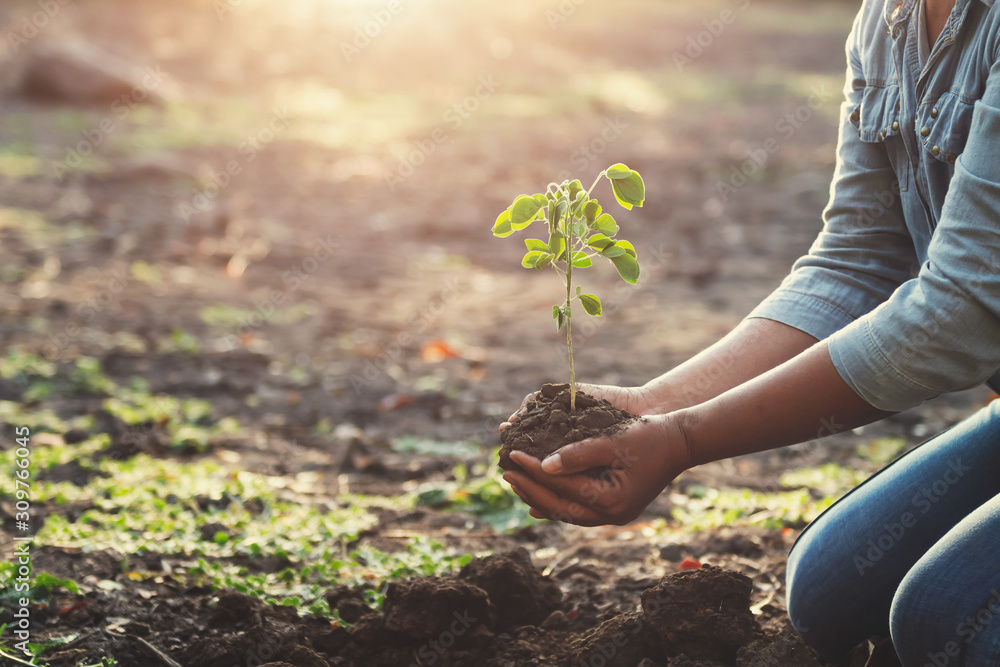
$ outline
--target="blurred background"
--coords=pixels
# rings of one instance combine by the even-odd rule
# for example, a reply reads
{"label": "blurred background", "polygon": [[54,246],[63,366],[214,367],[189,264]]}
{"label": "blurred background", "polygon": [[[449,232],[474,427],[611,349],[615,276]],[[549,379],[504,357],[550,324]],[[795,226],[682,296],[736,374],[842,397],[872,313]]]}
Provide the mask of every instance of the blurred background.
{"label": "blurred background", "polygon": [[[512,539],[555,550],[579,533],[532,521],[492,471],[497,427],[529,391],[567,376],[563,341],[549,315],[562,290],[556,276],[520,268],[521,239],[493,239],[492,222],[515,196],[567,177],[589,182],[606,166],[622,161],[645,176],[646,206],[614,215],[638,249],[643,273],[637,288],[622,285],[609,265],[586,272],[581,284],[604,298],[605,317],[577,326],[577,378],[590,383],[642,384],[720,338],[774,288],[817,233],[833,167],[846,35],[860,4],[854,1],[678,0],[460,2],[456,0],[4,0],[0,12],[0,418],[5,448],[12,447],[12,424],[28,423],[35,432],[41,534],[54,573],[85,575],[80,548],[118,554],[174,554],[176,567],[224,581],[225,558],[261,554],[293,564],[324,562],[314,537],[348,550],[404,522],[411,535],[377,538],[371,548],[450,565],[445,555],[489,549]],[[728,525],[795,531],[841,493],[902,450],[967,415],[987,398],[977,390],[942,399],[868,429],[774,453],[706,466],[687,474],[650,509],[638,555],[609,557],[610,566],[662,567],[648,557],[679,539],[672,531]],[[383,578],[405,556],[339,560],[351,577]],[[287,537],[286,524],[258,523],[254,500],[313,530],[313,536]],[[304,579],[260,584],[268,595],[307,597]],[[187,508],[175,516],[163,508],[168,494]],[[795,481],[783,477],[790,468],[809,471]],[[434,544],[409,539],[423,531],[433,535]],[[230,509],[195,499],[236,501]],[[780,571],[781,539],[771,552]]]}

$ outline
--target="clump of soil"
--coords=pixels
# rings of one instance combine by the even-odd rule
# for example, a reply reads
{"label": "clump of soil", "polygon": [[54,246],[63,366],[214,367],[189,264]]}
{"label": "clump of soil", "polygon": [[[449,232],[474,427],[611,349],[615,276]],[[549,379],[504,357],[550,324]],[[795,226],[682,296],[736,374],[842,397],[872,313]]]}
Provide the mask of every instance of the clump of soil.
{"label": "clump of soil", "polygon": [[615,407],[609,402],[578,391],[576,395],[576,410],[571,412],[569,384],[544,384],[534,400],[525,405],[525,413],[501,433],[500,467],[506,470],[520,470],[518,466],[510,460],[511,450],[519,450],[541,459],[565,445],[592,437],[612,435],[624,426],[638,417]]}
{"label": "clump of soil", "polygon": [[673,656],[684,654],[690,658],[732,663],[739,648],[754,640],[760,629],[750,610],[753,586],[751,580],[743,574],[708,566],[698,569],[681,572],[664,579],[657,585],[641,593],[642,607],[652,635],[659,644],[665,654]]}
{"label": "clump of soil", "polygon": [[762,637],[739,649],[736,660],[736,667],[772,667],[777,664],[786,667],[816,667],[819,663],[813,651],[807,647],[800,637],[792,635]]}
{"label": "clump of soil", "polygon": [[429,639],[455,628],[456,644],[463,644],[471,637],[491,636],[496,623],[495,608],[484,590],[465,581],[450,577],[426,577],[403,582],[391,582],[387,588],[383,608],[387,629],[418,639]]}
{"label": "clump of soil", "polygon": [[[562,593],[557,584],[547,577],[543,577],[533,565],[528,551],[522,547],[513,551],[471,561],[461,569],[459,577],[479,587],[487,593],[497,612],[497,627],[502,630],[515,626],[541,624],[557,611],[562,598]],[[559,624],[558,616],[550,624]]]}
{"label": "clump of soil", "polygon": [[822,667],[815,655],[796,638],[765,636],[750,610],[752,589],[752,581],[742,574],[705,565],[701,569],[681,572],[665,577],[656,585],[642,592],[642,610],[613,616],[571,643],[569,665],[601,664],[610,667],[633,667],[640,664],[675,667],[754,667],[779,664],[783,667]]}

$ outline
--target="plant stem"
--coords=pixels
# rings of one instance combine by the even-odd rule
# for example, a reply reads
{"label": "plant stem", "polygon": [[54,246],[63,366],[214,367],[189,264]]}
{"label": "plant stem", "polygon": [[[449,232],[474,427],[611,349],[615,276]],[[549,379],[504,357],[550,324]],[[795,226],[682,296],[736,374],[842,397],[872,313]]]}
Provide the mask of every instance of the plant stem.
{"label": "plant stem", "polygon": [[567,343],[570,374],[570,412],[575,412],[575,398],[576,392],[574,359],[573,354],[572,321],[571,311],[572,293],[573,251],[574,251],[573,232],[574,217],[570,205],[567,220],[567,242],[566,255],[567,259],[566,284],[566,303],[565,307],[566,315]]}
{"label": "plant stem", "polygon": [[0,657],[3,657],[4,659],[12,661],[20,665],[26,665],[30,667],[37,667],[36,663],[30,662],[26,662],[15,656],[10,655],[0,650]]}

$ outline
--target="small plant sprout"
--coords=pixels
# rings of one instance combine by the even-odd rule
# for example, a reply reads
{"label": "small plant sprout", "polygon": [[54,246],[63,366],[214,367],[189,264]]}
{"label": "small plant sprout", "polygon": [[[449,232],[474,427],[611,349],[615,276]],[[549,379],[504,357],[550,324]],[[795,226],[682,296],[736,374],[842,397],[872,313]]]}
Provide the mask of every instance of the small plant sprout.
{"label": "small plant sprout", "polygon": [[579,286],[573,291],[573,270],[590,267],[595,257],[606,257],[615,267],[622,279],[631,284],[636,284],[640,272],[635,248],[629,241],[615,238],[620,228],[614,220],[590,194],[603,176],[611,182],[614,195],[619,204],[627,210],[643,205],[645,192],[643,180],[638,172],[619,162],[601,172],[589,190],[585,190],[579,180],[564,181],[560,184],[550,183],[544,193],[516,197],[509,208],[499,215],[493,227],[493,236],[505,237],[528,227],[535,221],[546,221],[548,228],[548,240],[524,239],[527,251],[522,260],[522,267],[533,269],[554,268],[562,277],[566,290],[564,304],[553,306],[552,314],[558,329],[566,328],[568,356],[570,373],[570,410],[575,411],[576,388],[572,333],[572,302],[578,298],[584,311],[593,316],[602,316],[602,303],[598,296],[582,292]]}

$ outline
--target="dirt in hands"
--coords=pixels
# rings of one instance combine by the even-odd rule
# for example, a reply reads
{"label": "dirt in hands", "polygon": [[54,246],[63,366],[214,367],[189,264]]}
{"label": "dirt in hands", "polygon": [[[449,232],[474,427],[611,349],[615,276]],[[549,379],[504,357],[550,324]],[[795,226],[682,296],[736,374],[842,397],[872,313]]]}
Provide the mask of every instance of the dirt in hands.
{"label": "dirt in hands", "polygon": [[579,390],[576,394],[576,409],[571,412],[569,384],[544,384],[534,399],[525,406],[524,414],[501,433],[501,447],[499,455],[499,466],[507,471],[520,469],[510,458],[510,451],[520,450],[541,460],[565,445],[593,437],[613,435],[638,417],[616,407],[606,400],[596,398]]}

